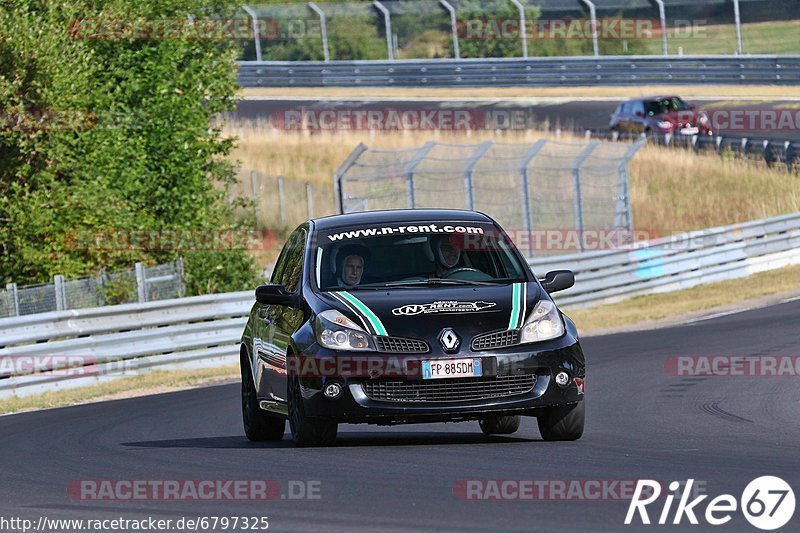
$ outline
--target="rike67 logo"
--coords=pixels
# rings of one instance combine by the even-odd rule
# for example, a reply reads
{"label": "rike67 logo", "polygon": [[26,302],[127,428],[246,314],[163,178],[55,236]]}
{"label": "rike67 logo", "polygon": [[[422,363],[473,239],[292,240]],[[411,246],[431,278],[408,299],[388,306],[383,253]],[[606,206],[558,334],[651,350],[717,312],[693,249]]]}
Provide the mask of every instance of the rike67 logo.
{"label": "rike67 logo", "polygon": [[[730,522],[739,509],[751,525],[762,530],[775,530],[787,524],[792,518],[795,508],[795,495],[790,485],[781,478],[773,476],[762,476],[751,481],[745,488],[738,500],[731,494],[723,494],[705,502],[709,495],[699,495],[690,500],[694,479],[688,479],[685,484],[676,481],[670,482],[660,513],[652,518],[659,525],[669,524],[678,525],[685,519],[689,524],[696,525],[700,523],[699,519],[704,519],[707,524],[717,526]],[[662,495],[662,488],[660,482],[653,480],[639,480],[624,521],[626,525],[636,524],[639,520],[646,525],[651,524],[651,518],[648,512],[648,506],[655,503]],[[657,504],[651,507],[650,511],[658,511]],[[677,497],[678,502],[673,511],[673,504]],[[701,511],[703,502],[706,510]]]}

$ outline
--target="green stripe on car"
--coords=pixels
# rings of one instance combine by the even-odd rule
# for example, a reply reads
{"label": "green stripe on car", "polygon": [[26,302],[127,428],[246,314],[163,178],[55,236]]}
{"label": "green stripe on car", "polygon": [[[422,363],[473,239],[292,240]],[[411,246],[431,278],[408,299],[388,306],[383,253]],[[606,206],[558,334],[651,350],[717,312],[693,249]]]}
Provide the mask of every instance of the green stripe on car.
{"label": "green stripe on car", "polygon": [[386,330],[380,319],[378,317],[374,312],[356,297],[346,291],[341,291],[339,294],[343,297],[360,311],[370,324],[375,331],[376,334],[384,336],[388,335]]}
{"label": "green stripe on car", "polygon": [[512,286],[512,307],[510,316],[508,329],[512,330],[517,328],[521,311],[520,307],[521,293],[521,283],[514,283]]}

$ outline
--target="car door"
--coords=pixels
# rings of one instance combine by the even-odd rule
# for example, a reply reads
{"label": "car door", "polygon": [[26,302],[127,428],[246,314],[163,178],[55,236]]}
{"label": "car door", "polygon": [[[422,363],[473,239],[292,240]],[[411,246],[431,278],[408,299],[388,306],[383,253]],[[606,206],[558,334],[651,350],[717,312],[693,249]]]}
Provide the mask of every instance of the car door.
{"label": "car door", "polygon": [[[258,390],[258,398],[277,399],[271,385],[274,380],[272,377],[276,372],[281,373],[285,370],[283,357],[285,351],[281,352],[275,345],[275,317],[279,310],[277,306],[263,304],[256,302],[252,314],[251,324],[253,343],[253,370]],[[279,283],[291,249],[294,235],[287,240],[280,254],[271,276],[270,283]],[[278,391],[277,396],[281,399],[286,398]]]}
{"label": "car door", "polygon": [[[270,306],[269,321],[272,329],[270,345],[275,363],[270,368],[265,377],[274,397],[282,401],[286,401],[286,354],[293,334],[302,324],[304,311],[286,306]],[[282,263],[280,271],[276,270],[274,282],[281,285],[288,291],[296,294],[299,290],[303,272],[305,251],[308,233],[307,227],[303,226],[294,231],[288,242],[285,252],[282,256]]]}

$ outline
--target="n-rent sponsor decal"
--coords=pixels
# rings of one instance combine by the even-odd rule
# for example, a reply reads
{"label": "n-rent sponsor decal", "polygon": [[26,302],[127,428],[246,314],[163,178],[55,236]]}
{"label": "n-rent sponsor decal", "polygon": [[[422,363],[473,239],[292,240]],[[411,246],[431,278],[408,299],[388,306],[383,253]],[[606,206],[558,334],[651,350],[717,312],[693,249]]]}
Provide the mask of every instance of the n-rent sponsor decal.
{"label": "n-rent sponsor decal", "polygon": [[411,316],[421,314],[446,313],[455,312],[479,312],[490,308],[496,306],[496,303],[483,301],[471,302],[447,301],[435,301],[435,302],[423,304],[408,304],[391,310],[394,315]]}
{"label": "n-rent sponsor decal", "polygon": [[395,226],[389,226],[357,229],[335,233],[328,235],[330,241],[337,241],[367,237],[387,235],[410,234],[420,233],[425,234],[435,233],[442,234],[462,234],[483,235],[485,231],[482,227],[471,226],[455,225],[451,224],[441,225],[430,223],[432,224]]}

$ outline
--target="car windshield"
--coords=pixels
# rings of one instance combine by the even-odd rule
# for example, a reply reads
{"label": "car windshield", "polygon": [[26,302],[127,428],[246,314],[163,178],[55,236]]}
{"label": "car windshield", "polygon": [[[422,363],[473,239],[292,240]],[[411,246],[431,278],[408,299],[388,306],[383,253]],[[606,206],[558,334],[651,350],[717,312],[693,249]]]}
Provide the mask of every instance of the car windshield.
{"label": "car windshield", "polygon": [[670,97],[657,100],[647,101],[645,103],[645,108],[648,115],[652,116],[664,114],[676,111],[683,111],[691,109],[689,105],[679,97]]}
{"label": "car windshield", "polygon": [[412,222],[341,228],[318,233],[315,241],[316,281],[319,288],[326,291],[434,286],[499,284],[526,281],[525,268],[518,258],[507,236],[495,224],[479,222],[421,222]]}

